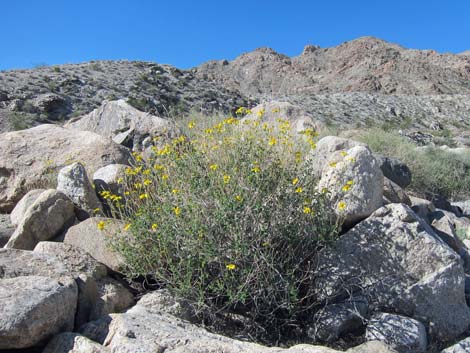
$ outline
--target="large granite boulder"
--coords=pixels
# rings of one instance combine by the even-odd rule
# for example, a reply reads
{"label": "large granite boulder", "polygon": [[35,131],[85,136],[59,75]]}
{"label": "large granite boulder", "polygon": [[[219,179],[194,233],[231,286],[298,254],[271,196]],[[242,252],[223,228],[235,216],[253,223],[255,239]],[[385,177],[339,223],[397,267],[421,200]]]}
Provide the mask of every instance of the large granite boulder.
{"label": "large granite boulder", "polygon": [[307,171],[311,173],[319,178],[322,174],[324,168],[327,168],[331,156],[337,152],[344,153],[353,147],[358,146],[366,146],[363,143],[349,139],[335,136],[326,136],[321,139],[316,143],[316,147],[311,151],[307,157],[305,166]]}
{"label": "large granite boulder", "polygon": [[72,275],[77,276],[80,274],[85,274],[97,280],[107,277],[107,267],[96,260],[89,254],[80,248],[65,243],[46,241],[41,241],[34,247],[34,253],[48,255],[50,255],[60,260]]}
{"label": "large granite boulder", "polygon": [[427,337],[426,330],[423,324],[416,320],[403,316],[385,313],[381,313],[374,316],[370,321],[367,327],[365,338],[368,340],[377,340],[382,341],[394,348],[401,353],[422,353],[426,352],[427,346]]}
{"label": "large granite boulder", "polygon": [[126,164],[130,156],[128,149],[118,145],[106,138],[88,131],[77,131],[66,129],[56,125],[46,124],[25,130],[5,133],[0,135],[0,187],[0,212],[10,212],[21,198],[31,189],[45,187],[55,187],[58,171],[64,166],[80,160],[85,166],[89,177],[99,168],[109,164],[117,163]]}
{"label": "large granite boulder", "polygon": [[90,131],[112,139],[117,143],[121,144],[134,149],[142,150],[142,143],[148,136],[159,136],[171,130],[170,124],[168,120],[140,111],[130,105],[124,100],[118,100],[116,101],[104,101],[100,107],[75,121],[71,122],[66,125],[67,128],[77,130]]}
{"label": "large granite boulder", "polygon": [[32,347],[41,343],[59,332],[72,330],[74,325],[75,310],[77,301],[77,285],[71,277],[54,278],[39,276],[23,276],[21,277],[0,279],[0,297],[2,301],[0,307],[0,349],[15,349]]}
{"label": "large granite boulder", "polygon": [[328,192],[331,203],[334,207],[334,212],[348,225],[355,223],[369,216],[373,212],[383,205],[383,175],[377,162],[368,148],[363,146],[356,146],[345,151],[333,153],[330,157],[328,167],[324,168],[318,186],[318,190]]}
{"label": "large granite boulder", "polygon": [[75,218],[73,203],[66,195],[59,191],[51,190],[43,191],[34,202],[27,210],[18,226],[6,245],[7,248],[14,248],[28,250],[32,250],[39,241],[43,241],[51,239],[56,236],[68,226],[72,224]]}
{"label": "large granite boulder", "polygon": [[390,204],[379,209],[368,218],[355,226],[339,238],[334,246],[325,248],[319,259],[317,277],[314,283],[320,301],[331,302],[351,293],[361,293],[366,295],[373,310],[392,312],[417,319],[427,326],[430,335],[444,341],[454,339],[464,332],[470,325],[470,310],[465,301],[465,275],[461,259],[435,232],[406,205],[398,204]]}
{"label": "large granite boulder", "polygon": [[16,205],[10,214],[11,222],[15,226],[19,225],[29,207],[33,204],[36,200],[46,189],[33,189],[28,192]]}
{"label": "large granite boulder", "polygon": [[92,217],[68,229],[64,238],[64,243],[69,244],[82,249],[88,253],[94,258],[105,265],[110,269],[114,271],[119,272],[125,265],[124,261],[120,255],[112,250],[109,245],[109,239],[124,233],[124,223],[118,220],[109,218]]}
{"label": "large granite boulder", "polygon": [[65,332],[56,336],[50,341],[42,352],[43,353],[110,353],[109,349],[79,334],[70,332]]}
{"label": "large granite boulder", "polygon": [[62,192],[70,198],[77,208],[76,213],[78,219],[83,220],[95,214],[99,213],[102,209],[101,204],[92,185],[89,180],[84,166],[80,162],[76,162],[63,168],[59,172],[58,177],[57,190]]}

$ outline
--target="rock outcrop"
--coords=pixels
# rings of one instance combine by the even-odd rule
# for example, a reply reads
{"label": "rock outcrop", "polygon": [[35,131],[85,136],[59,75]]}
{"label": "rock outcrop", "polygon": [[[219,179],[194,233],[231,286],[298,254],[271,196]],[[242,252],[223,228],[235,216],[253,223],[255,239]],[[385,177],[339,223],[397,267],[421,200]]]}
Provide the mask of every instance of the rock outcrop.
{"label": "rock outcrop", "polygon": [[326,250],[320,258],[317,277],[314,284],[318,291],[320,300],[331,301],[349,293],[364,293],[369,299],[369,306],[375,310],[389,311],[416,319],[426,325],[431,336],[444,341],[449,341],[456,338],[470,326],[470,310],[466,303],[464,290],[465,276],[461,258],[445,244],[433,230],[406,205],[398,204],[390,204],[379,209],[369,217],[341,236],[334,247]]}
{"label": "rock outcrop", "polygon": [[112,163],[118,163],[127,164],[130,156],[128,149],[92,132],[76,131],[53,125],[42,125],[27,130],[5,133],[0,135],[0,187],[0,212],[10,212],[16,204],[30,189],[55,187],[58,171],[65,166],[78,161],[84,164],[90,178],[97,169]]}

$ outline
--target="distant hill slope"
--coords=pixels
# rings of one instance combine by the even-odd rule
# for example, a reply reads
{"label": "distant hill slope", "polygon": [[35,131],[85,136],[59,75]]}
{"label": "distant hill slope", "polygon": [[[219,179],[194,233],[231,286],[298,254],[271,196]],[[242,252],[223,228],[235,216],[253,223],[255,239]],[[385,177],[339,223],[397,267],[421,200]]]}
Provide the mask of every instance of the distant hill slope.
{"label": "distant hill slope", "polygon": [[238,89],[244,94],[256,96],[285,95],[355,92],[363,92],[389,94],[424,95],[443,94],[470,94],[470,58],[466,55],[440,54],[432,50],[412,50],[371,37],[363,37],[332,48],[306,47],[300,56],[290,58],[265,47],[242,55],[231,61],[211,61],[200,66],[197,70],[196,76],[231,88]]}
{"label": "distant hill slope", "polygon": [[412,50],[371,37],[364,37],[330,48],[306,46],[302,54],[291,58],[266,47],[243,54],[232,61],[211,61],[189,70],[181,70],[168,65],[144,62],[116,61],[96,61],[87,63],[40,67],[33,69],[0,72],[0,131],[17,129],[43,122],[60,121],[87,113],[98,107],[104,99],[125,99],[138,109],[162,116],[173,116],[194,110],[209,113],[216,111],[228,113],[240,106],[252,106],[260,101],[275,99],[293,102],[320,119],[341,123],[368,124],[368,121],[393,120],[400,124],[411,120],[418,125],[426,126],[436,120],[460,126],[468,126],[470,122],[470,57],[469,53],[453,54],[440,54],[431,50]]}

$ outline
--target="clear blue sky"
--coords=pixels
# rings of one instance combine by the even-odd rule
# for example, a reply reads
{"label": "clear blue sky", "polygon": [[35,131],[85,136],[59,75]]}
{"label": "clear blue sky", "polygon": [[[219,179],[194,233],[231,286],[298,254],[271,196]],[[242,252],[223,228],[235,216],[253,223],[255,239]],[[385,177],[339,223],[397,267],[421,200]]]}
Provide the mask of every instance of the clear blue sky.
{"label": "clear blue sky", "polygon": [[50,64],[73,63],[102,59],[122,59],[152,61],[171,64],[183,68],[191,67],[211,59],[232,59],[240,54],[262,46],[268,46],[289,56],[298,55],[306,44],[316,44],[322,47],[333,46],[361,36],[371,35],[412,48],[425,49],[434,49],[440,52],[460,52],[470,49],[470,0],[309,0],[217,0],[164,0],[0,0],[0,70],[33,67],[39,64]]}

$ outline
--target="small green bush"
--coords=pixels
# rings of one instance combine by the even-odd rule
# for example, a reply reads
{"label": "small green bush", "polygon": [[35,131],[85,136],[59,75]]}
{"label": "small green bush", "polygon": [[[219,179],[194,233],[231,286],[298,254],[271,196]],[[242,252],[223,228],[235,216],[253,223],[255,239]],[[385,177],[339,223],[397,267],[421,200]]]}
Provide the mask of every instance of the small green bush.
{"label": "small green bush", "polygon": [[458,154],[449,152],[440,148],[430,147],[419,149],[412,143],[407,140],[403,137],[393,132],[388,132],[378,129],[372,129],[358,134],[358,139],[368,144],[373,151],[388,156],[398,158],[407,164],[412,173],[412,182],[410,189],[421,195],[427,194],[436,195],[440,195],[450,199],[456,199],[470,196],[470,153],[464,153]]}
{"label": "small green bush", "polygon": [[273,124],[264,124],[259,120],[241,122],[237,119],[230,118],[202,130],[191,120],[187,126],[188,136],[182,135],[167,144],[156,142],[153,156],[145,161],[137,154],[134,166],[128,168],[123,184],[125,205],[120,197],[105,192],[101,195],[114,203],[120,215],[127,223],[125,227],[131,235],[114,238],[111,243],[126,259],[129,277],[146,276],[169,289],[176,295],[192,302],[207,325],[217,330],[217,319],[230,314],[236,314],[246,318],[244,333],[259,341],[272,343],[288,336],[310,316],[316,303],[311,284],[314,280],[316,267],[315,256],[320,248],[330,243],[336,237],[338,226],[330,214],[327,194],[314,191],[317,180],[303,173],[301,165],[308,150],[314,146],[312,130],[305,131],[304,138],[293,138],[288,122],[281,120]]}

